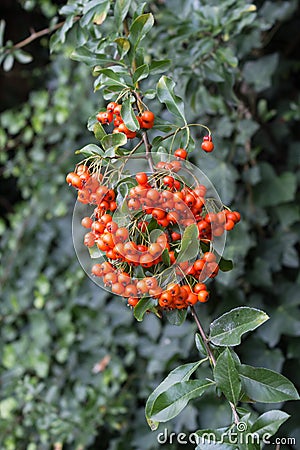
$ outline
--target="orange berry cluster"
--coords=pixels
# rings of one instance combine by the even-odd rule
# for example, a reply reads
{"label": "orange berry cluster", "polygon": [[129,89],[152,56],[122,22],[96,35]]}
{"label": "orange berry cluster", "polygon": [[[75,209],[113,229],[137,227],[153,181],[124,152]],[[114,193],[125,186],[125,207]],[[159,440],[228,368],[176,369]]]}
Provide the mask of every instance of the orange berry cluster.
{"label": "orange berry cluster", "polygon": [[[224,209],[217,213],[208,213],[205,207],[207,190],[205,186],[200,184],[193,189],[187,186],[177,174],[181,168],[181,161],[187,157],[185,149],[177,149],[174,154],[177,159],[170,162],[159,162],[154,173],[149,176],[144,172],[136,173],[137,185],[131,188],[125,200],[132,215],[128,226],[120,226],[113,219],[113,213],[117,208],[115,190],[105,186],[102,173],[91,173],[88,167],[82,164],[77,167],[76,171],[68,174],[66,181],[78,190],[78,201],[95,206],[92,216],[82,218],[82,226],[89,230],[84,237],[84,244],[90,248],[97,246],[107,260],[92,267],[92,274],[103,279],[103,284],[116,294],[127,298],[129,306],[135,306],[141,297],[147,296],[157,300],[157,307],[163,309],[181,309],[193,305],[198,301],[203,303],[208,300],[209,294],[203,281],[209,277],[213,278],[218,274],[219,268],[215,254],[209,251],[193,262],[187,261],[176,263],[176,258],[180,247],[182,234],[181,227],[184,229],[192,224],[197,224],[200,240],[211,240],[215,236],[221,236],[225,230],[231,230],[240,219],[240,214]],[[163,252],[165,257],[166,249],[169,262],[174,268],[174,277],[182,280],[163,287],[163,280],[159,283],[160,273],[165,268]],[[135,277],[135,269],[138,265],[159,275],[147,276],[142,279]],[[149,241],[148,225],[150,221],[156,223],[153,229],[161,229],[154,242]],[[155,269],[160,263],[159,270]]]}
{"label": "orange berry cluster", "polygon": [[182,309],[194,305],[198,302],[205,303],[208,299],[209,295],[205,283],[196,283],[192,289],[190,285],[185,284],[181,285],[177,283],[169,283],[164,291],[160,286],[159,286],[156,277],[146,277],[142,279],[133,279],[127,272],[115,269],[113,265],[109,262],[93,265],[92,272],[96,277],[102,277],[105,286],[110,287],[111,291],[116,294],[127,298],[128,305],[134,307],[142,296],[148,296],[158,300],[158,304],[161,308],[170,310],[175,309]]}
{"label": "orange berry cluster", "polygon": [[67,175],[66,180],[67,183],[78,189],[78,201],[84,204],[91,204],[98,205],[94,212],[95,218],[103,214],[108,210],[114,212],[117,208],[117,204],[115,200],[115,193],[113,189],[110,189],[106,186],[100,183],[103,178],[102,174],[90,174],[89,168],[85,165],[78,165],[76,172],[72,172]]}
{"label": "orange berry cluster", "polygon": [[[136,131],[132,131],[127,128],[121,116],[122,105],[115,102],[110,102],[107,106],[107,111],[99,112],[96,117],[99,122],[104,125],[110,124],[112,121],[114,125],[113,133],[121,132],[125,134],[128,139],[132,139],[136,137]],[[139,123],[141,129],[151,129],[153,126],[155,117],[153,112],[147,110],[140,114],[135,117]]]}

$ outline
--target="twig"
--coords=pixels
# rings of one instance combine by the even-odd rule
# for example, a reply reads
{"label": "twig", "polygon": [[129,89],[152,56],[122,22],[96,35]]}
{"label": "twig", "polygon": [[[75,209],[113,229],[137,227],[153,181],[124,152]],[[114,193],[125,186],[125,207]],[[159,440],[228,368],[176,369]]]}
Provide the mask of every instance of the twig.
{"label": "twig", "polygon": [[[216,360],[214,356],[210,346],[209,341],[204,331],[194,307],[190,306],[192,315],[193,316],[196,323],[201,336],[206,350],[208,355],[211,362],[212,367],[216,367]],[[239,422],[239,417],[234,404],[233,403],[229,401],[230,406],[233,414],[234,420],[234,421],[237,425]]]}
{"label": "twig", "polygon": [[213,366],[213,368],[216,364],[216,361],[211,349],[209,343],[208,339],[203,329],[198,316],[193,306],[191,306],[191,311],[198,328],[201,336],[203,340],[204,345],[206,349],[210,359]]}
{"label": "twig", "polygon": [[152,156],[151,151],[152,146],[151,145],[148,138],[147,132],[144,132],[142,136],[143,137],[143,141],[145,146],[146,154],[146,158],[148,161],[148,162],[151,172],[154,172],[154,168]]}
{"label": "twig", "polygon": [[[12,48],[17,49],[23,48],[35,40],[46,35],[47,35],[60,28],[65,24],[65,21],[63,21],[58,23],[52,27],[49,27],[36,32],[34,30],[30,30],[32,31],[30,36],[14,45]],[[75,22],[80,19],[80,16],[76,16],[75,18],[74,16],[74,22]],[[8,52],[12,49],[7,49],[7,53]]]}

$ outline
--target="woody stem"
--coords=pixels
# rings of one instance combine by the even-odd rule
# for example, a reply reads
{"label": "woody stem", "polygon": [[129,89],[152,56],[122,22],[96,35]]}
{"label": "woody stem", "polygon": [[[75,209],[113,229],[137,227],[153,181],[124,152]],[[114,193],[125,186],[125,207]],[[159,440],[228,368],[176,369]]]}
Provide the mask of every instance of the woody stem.
{"label": "woody stem", "polygon": [[[213,368],[216,366],[216,360],[213,353],[209,343],[209,341],[205,333],[195,309],[192,305],[190,308],[191,308],[192,315],[196,323],[204,345],[206,350],[209,357],[209,359]],[[229,404],[233,413],[234,421],[237,425],[239,422],[239,417],[234,404],[230,401],[229,400]]]}

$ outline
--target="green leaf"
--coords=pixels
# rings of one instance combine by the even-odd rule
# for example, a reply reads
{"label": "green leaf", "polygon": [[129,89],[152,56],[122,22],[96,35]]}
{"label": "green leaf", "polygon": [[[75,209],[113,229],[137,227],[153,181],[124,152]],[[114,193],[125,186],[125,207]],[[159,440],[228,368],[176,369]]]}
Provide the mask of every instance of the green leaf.
{"label": "green leaf", "polygon": [[162,76],[157,84],[157,95],[160,102],[165,104],[170,112],[182,120],[186,125],[186,121],[184,113],[184,104],[181,98],[175,95],[174,92],[175,83],[172,79],[165,76]]}
{"label": "green leaf", "polygon": [[142,321],[145,313],[149,310],[153,309],[157,304],[157,301],[154,299],[147,297],[142,297],[134,308],[134,316],[138,321]]}
{"label": "green leaf", "polygon": [[170,258],[168,249],[166,247],[162,253],[162,261],[168,268],[170,265]]}
{"label": "green leaf", "polygon": [[89,50],[86,46],[83,46],[78,48],[71,53],[71,59],[87,64],[88,66],[92,66],[101,65],[109,63],[115,63],[115,61],[111,59],[107,58],[106,54],[100,53],[96,53],[93,51]]}
{"label": "green leaf", "polygon": [[19,50],[14,54],[16,59],[16,60],[23,64],[27,64],[31,62],[33,59],[32,55],[31,55],[28,53],[21,50]]}
{"label": "green leaf", "polygon": [[247,82],[254,85],[256,92],[260,92],[270,87],[272,83],[272,77],[277,67],[279,60],[279,55],[276,53],[272,54],[261,57],[255,61],[248,61],[245,65],[243,71],[244,77]]}
{"label": "green leaf", "polygon": [[4,36],[5,26],[6,25],[5,21],[1,19],[0,22],[0,47],[3,47],[4,40]]}
{"label": "green leaf", "polygon": [[105,252],[103,252],[96,246],[92,247],[89,247],[88,249],[90,256],[92,259],[96,259],[104,256],[102,255],[105,255]]}
{"label": "green leaf", "polygon": [[8,72],[9,71],[12,69],[14,62],[14,57],[12,53],[9,53],[5,58],[3,63],[3,67],[4,71]]}
{"label": "green leaf", "polygon": [[94,144],[89,144],[85,146],[82,149],[75,151],[75,154],[82,154],[88,157],[89,156],[97,155],[102,156],[104,155],[103,151],[101,148]]}
{"label": "green leaf", "polygon": [[118,38],[114,41],[117,43],[118,49],[120,56],[121,60],[127,54],[130,49],[130,43],[128,39],[126,38],[120,38],[122,37]]}
{"label": "green leaf", "polygon": [[115,133],[113,134],[109,134],[103,137],[101,141],[101,144],[105,150],[106,151],[111,149],[115,149],[127,143],[127,138],[125,134],[123,133]]}
{"label": "green leaf", "polygon": [[240,307],[231,310],[215,320],[211,324],[209,338],[213,344],[223,346],[235,346],[240,344],[242,335],[247,332],[255,329],[269,319],[268,315],[264,312],[255,308],[245,307]]}
{"label": "green leaf", "polygon": [[198,229],[196,224],[190,224],[185,230],[182,237],[181,246],[180,250],[176,259],[177,263],[188,261],[198,255],[199,249]]}
{"label": "green leaf", "polygon": [[131,0],[116,0],[115,6],[114,9],[114,17],[116,24],[118,30],[119,30],[128,12],[131,2]]}
{"label": "green leaf", "polygon": [[236,405],[239,399],[241,388],[241,383],[237,369],[234,361],[230,351],[227,347],[221,354],[218,358],[214,370],[214,376],[217,386],[223,393],[227,399]]}
{"label": "green leaf", "polygon": [[137,17],[133,22],[130,28],[130,30],[129,39],[134,49],[135,50],[138,46],[140,42],[150,30],[152,27],[154,23],[154,19],[152,13],[147,13],[149,14],[143,14]]}
{"label": "green leaf", "polygon": [[85,2],[83,10],[83,15],[81,19],[80,18],[80,23],[83,28],[88,26],[92,22],[98,25],[102,24],[106,18],[109,8],[110,4],[109,0],[92,0],[88,2]]}
{"label": "green leaf", "polygon": [[106,68],[98,70],[98,73],[102,74],[110,80],[112,80],[114,85],[120,86],[124,88],[129,87],[125,83],[121,81],[120,75],[118,72],[116,73],[111,69]]}
{"label": "green leaf", "polygon": [[279,428],[290,416],[290,415],[282,411],[278,410],[272,410],[263,414],[259,417],[256,420],[251,426],[250,433],[255,433],[262,437],[267,434],[271,435],[271,436],[275,434]]}
{"label": "green leaf", "polygon": [[140,128],[138,120],[137,120],[129,98],[127,98],[122,104],[121,112],[121,116],[125,124],[125,125],[129,130],[134,131],[138,130]]}
{"label": "green leaf", "polygon": [[289,400],[298,400],[299,398],[298,392],[294,386],[287,378],[280,374],[271,370],[262,368],[258,368],[246,365],[240,365],[238,369],[242,383],[242,387],[245,392],[252,400],[265,403],[272,403],[281,402]]}
{"label": "green leaf", "polygon": [[173,324],[171,325],[179,326],[185,321],[187,314],[187,309],[183,309],[179,310],[180,309],[175,309],[166,312],[166,317],[169,323]]}
{"label": "green leaf", "polygon": [[254,203],[263,207],[270,206],[274,206],[294,200],[297,188],[297,179],[295,174],[291,172],[285,172],[278,176],[271,165],[267,163],[261,163],[259,167],[262,181],[255,185],[253,189],[254,195]]}
{"label": "green leaf", "polygon": [[237,450],[236,444],[229,442],[229,428],[220,428],[218,429],[210,429],[196,430],[196,434],[199,438],[199,443],[195,450]]}
{"label": "green leaf", "polygon": [[96,139],[100,141],[101,141],[104,136],[106,136],[106,133],[104,129],[100,123],[98,122],[94,124],[93,131]]}
{"label": "green leaf", "polygon": [[147,400],[145,409],[145,413],[148,423],[152,430],[156,430],[158,426],[158,422],[155,422],[150,419],[154,402],[159,395],[170,387],[179,382],[189,380],[190,376],[194,373],[201,363],[207,360],[207,358],[203,359],[194,363],[185,364],[178,367],[173,370],[169,374],[158,386],[150,395]]}
{"label": "green leaf", "polygon": [[215,384],[214,382],[205,380],[189,380],[177,383],[170,387],[168,389],[157,396],[153,403],[150,418],[155,421],[161,422],[165,422],[175,417],[183,410],[190,400],[200,397],[207,389]]}
{"label": "green leaf", "polygon": [[200,355],[207,356],[207,351],[204,344],[203,340],[200,334],[198,333],[196,333],[195,338],[195,343],[198,350],[200,354]]}
{"label": "green leaf", "polygon": [[133,75],[133,82],[134,84],[138,82],[143,79],[147,78],[149,74],[149,68],[148,64],[143,64],[136,69]]}
{"label": "green leaf", "polygon": [[231,271],[233,268],[233,262],[230,260],[224,259],[222,256],[218,263],[219,265],[219,269],[224,272]]}
{"label": "green leaf", "polygon": [[150,64],[149,68],[151,75],[153,75],[161,73],[166,71],[170,66],[172,61],[169,59],[165,59],[167,60],[153,60]]}

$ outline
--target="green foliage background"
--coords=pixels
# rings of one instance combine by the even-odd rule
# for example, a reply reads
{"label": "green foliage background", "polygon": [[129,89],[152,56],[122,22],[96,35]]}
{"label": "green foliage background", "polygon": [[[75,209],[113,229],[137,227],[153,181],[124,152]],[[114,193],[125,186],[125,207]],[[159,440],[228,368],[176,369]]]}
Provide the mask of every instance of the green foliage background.
{"label": "green foliage background", "polygon": [[[180,327],[174,327],[149,315],[143,323],[137,323],[119,298],[111,298],[86,277],[74,254],[71,232],[71,218],[75,197],[65,184],[65,173],[71,170],[77,161],[73,151],[91,141],[91,135],[86,129],[86,119],[103,104],[99,93],[93,93],[93,79],[87,66],[69,59],[76,39],[85,39],[71,30],[64,45],[57,44],[56,52],[47,57],[48,37],[29,47],[35,59],[27,66],[16,63],[11,72],[1,74],[3,111],[0,117],[1,207],[3,214],[0,224],[1,248],[0,434],[1,450],[47,450],[62,442],[65,449],[157,449],[156,432],[150,432],[144,418],[144,407],[147,396],[170,370],[180,363],[194,361],[198,356],[194,344],[195,325],[189,320]],[[225,256],[234,260],[235,270],[220,275],[211,287],[213,292],[209,304],[199,306],[199,313],[207,329],[212,319],[236,306],[247,305],[265,310],[272,318],[253,334],[248,336],[238,350],[243,362],[280,371],[297,384],[299,369],[300,318],[299,309],[299,222],[300,140],[298,123],[300,116],[299,91],[299,13],[297,1],[256,1],[257,12],[249,2],[228,0],[216,1],[165,0],[147,3],[146,10],[154,12],[156,24],[144,45],[151,57],[172,59],[170,71],[176,82],[178,92],[185,99],[188,119],[207,124],[213,131],[216,150],[212,156],[199,151],[200,138],[192,159],[213,181],[223,201],[242,213],[242,222],[228,237]],[[231,411],[222,401],[206,395],[199,406],[195,401],[167,426],[171,432],[193,431],[199,428],[223,426]],[[33,21],[37,29],[51,21],[64,2],[45,0],[19,1],[19,10],[30,27]],[[295,401],[282,407],[293,416],[280,430],[279,435],[295,437],[300,443],[300,431]],[[106,369],[99,374],[92,370],[108,354],[111,359]],[[12,37],[8,26],[6,34],[16,41],[26,36],[15,33]],[[26,90],[19,91],[18,83],[25,83]],[[255,406],[261,412],[268,410],[268,406]],[[159,105],[152,103],[153,110],[159,114]],[[141,3],[132,1],[132,9]],[[173,444],[163,448],[178,448]]]}

